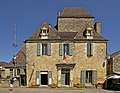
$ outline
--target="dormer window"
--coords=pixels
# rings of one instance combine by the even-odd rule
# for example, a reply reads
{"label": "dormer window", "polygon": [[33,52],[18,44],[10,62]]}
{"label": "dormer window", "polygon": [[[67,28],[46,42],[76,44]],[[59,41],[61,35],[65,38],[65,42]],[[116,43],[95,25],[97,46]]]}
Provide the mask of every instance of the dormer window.
{"label": "dormer window", "polygon": [[86,29],[85,34],[86,38],[89,39],[93,39],[93,34],[92,27],[91,29],[90,27]]}
{"label": "dormer window", "polygon": [[41,39],[48,39],[48,28],[44,27],[42,29],[41,27],[41,32],[40,33]]}

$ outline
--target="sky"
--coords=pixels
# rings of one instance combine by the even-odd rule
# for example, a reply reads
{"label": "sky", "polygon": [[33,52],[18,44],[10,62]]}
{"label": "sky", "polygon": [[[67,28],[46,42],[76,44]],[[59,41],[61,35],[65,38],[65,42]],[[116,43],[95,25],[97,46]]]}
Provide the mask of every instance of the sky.
{"label": "sky", "polygon": [[109,40],[108,43],[108,50],[107,48],[108,54],[111,54],[115,52],[120,50],[120,25],[120,0],[0,0],[0,61],[11,62],[9,61],[13,58],[14,50],[13,44],[14,36],[13,34],[14,30],[14,25],[16,22],[16,39],[17,43],[16,52],[17,53],[25,40],[29,38],[41,25],[44,21],[45,21],[50,24],[52,24],[53,28],[56,25],[57,21],[57,13],[59,9],[62,12],[65,7],[82,7],[88,11],[89,13],[95,17],[95,22],[99,21],[100,23],[101,21],[101,33],[103,37]]}

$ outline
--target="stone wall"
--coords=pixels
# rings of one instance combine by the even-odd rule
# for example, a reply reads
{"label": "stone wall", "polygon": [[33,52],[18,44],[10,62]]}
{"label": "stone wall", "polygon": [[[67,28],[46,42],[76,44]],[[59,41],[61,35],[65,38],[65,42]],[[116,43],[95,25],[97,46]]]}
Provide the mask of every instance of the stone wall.
{"label": "stone wall", "polygon": [[119,73],[120,71],[120,54],[116,55],[115,58],[114,56],[112,60],[113,62],[113,72]]}
{"label": "stone wall", "polygon": [[[106,51],[106,44],[104,41],[103,43],[99,42],[93,42],[93,56],[89,57],[87,57],[87,51],[86,46],[87,48],[87,43],[85,42],[81,43],[81,42],[77,43],[74,43],[73,56],[67,56],[66,61],[66,63],[74,63],[76,64],[74,68],[73,69],[73,83],[79,83],[80,81],[80,74],[81,70],[97,70],[97,82],[104,82],[106,75],[106,67],[105,65],[103,66],[104,62],[105,64]],[[57,69],[56,64],[59,64],[65,61],[63,61],[63,56],[59,56],[59,43],[52,43],[51,46],[51,56],[37,56],[37,43],[26,43],[26,54],[27,70],[26,68],[27,74],[27,85],[36,84],[36,71],[52,71],[52,75],[53,83],[57,84]]]}
{"label": "stone wall", "polygon": [[85,26],[86,25],[92,27],[94,26],[94,18],[58,18],[58,31],[70,32],[68,31],[73,32],[81,31]]}
{"label": "stone wall", "polygon": [[6,67],[5,72],[6,78],[9,77],[10,77],[10,69],[7,69]]}

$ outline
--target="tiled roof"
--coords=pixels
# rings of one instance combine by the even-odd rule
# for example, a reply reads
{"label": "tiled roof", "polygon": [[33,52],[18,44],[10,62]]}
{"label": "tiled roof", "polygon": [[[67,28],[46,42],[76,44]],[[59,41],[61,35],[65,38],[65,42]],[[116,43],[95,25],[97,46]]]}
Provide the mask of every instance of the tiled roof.
{"label": "tiled roof", "polygon": [[63,12],[62,12],[61,16],[58,17],[94,17],[92,15],[87,12],[84,8],[64,8]]}
{"label": "tiled roof", "polygon": [[[75,38],[78,39],[86,39],[86,36],[85,38],[84,33],[88,27],[91,27],[87,24],[84,24],[81,29],[82,30],[78,32]],[[93,39],[96,40],[107,40],[101,36],[101,35],[96,32],[94,28],[92,28],[93,34]]]}
{"label": "tiled roof", "polygon": [[43,27],[45,27],[49,29],[49,34],[48,32],[49,36],[50,39],[58,38],[57,33],[56,35],[57,30],[55,28],[49,27],[47,23],[45,21],[38,29],[35,33],[34,31],[34,34],[27,40],[40,39],[40,29]]}
{"label": "tiled roof", "polygon": [[[84,40],[82,39],[86,40],[86,37],[84,35],[84,31],[89,27],[91,27],[87,24],[84,24],[80,30],[81,31],[75,32],[65,31],[67,32],[61,31],[62,32],[57,31],[57,29],[56,28],[52,28],[51,26],[51,29],[48,25],[47,27],[48,24],[47,23],[43,23],[40,27],[39,29],[38,27],[38,30],[28,39],[25,41],[29,41],[34,40],[32,41],[36,40],[40,40],[40,32],[41,27],[42,27],[46,26],[49,30],[48,37],[48,39],[54,40],[55,39],[73,39],[80,40],[80,39]],[[96,32],[94,28],[92,28],[93,30],[93,39],[96,40],[107,40],[105,39],[101,36],[101,35]]]}
{"label": "tiled roof", "polygon": [[[25,65],[26,63],[25,59],[26,60],[25,48],[25,44],[23,44],[20,49],[18,53],[16,55],[16,65]],[[12,59],[9,64],[13,65],[11,64],[13,64],[13,59]]]}
{"label": "tiled roof", "polygon": [[5,62],[1,61],[3,62],[0,62],[0,66],[3,66],[9,63]]}
{"label": "tiled roof", "polygon": [[57,34],[60,38],[61,39],[72,39],[76,36],[78,32],[57,32]]}
{"label": "tiled roof", "polygon": [[115,52],[110,55],[110,57],[114,57],[118,55],[120,55],[120,50],[116,52]]}

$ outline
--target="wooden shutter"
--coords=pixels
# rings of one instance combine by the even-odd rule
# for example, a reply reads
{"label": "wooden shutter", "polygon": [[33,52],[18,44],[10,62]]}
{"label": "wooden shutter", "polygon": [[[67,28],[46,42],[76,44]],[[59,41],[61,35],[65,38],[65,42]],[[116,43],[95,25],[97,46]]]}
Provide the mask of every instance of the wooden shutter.
{"label": "wooden shutter", "polygon": [[14,69],[14,76],[18,75],[16,73],[16,69]]}
{"label": "wooden shutter", "polygon": [[90,56],[90,43],[87,43],[87,56]]}
{"label": "wooden shutter", "polygon": [[37,56],[40,56],[40,43],[38,43],[37,46]]}
{"label": "wooden shutter", "polygon": [[61,84],[64,85],[65,85],[65,79],[66,75],[67,74],[63,73],[61,75]]}
{"label": "wooden shutter", "polygon": [[90,56],[94,55],[93,54],[93,45],[94,44],[90,43]]}
{"label": "wooden shutter", "polygon": [[48,71],[48,84],[52,84],[52,71]]}
{"label": "wooden shutter", "polygon": [[50,56],[51,56],[51,43],[48,43],[47,46],[47,55]]}
{"label": "wooden shutter", "polygon": [[38,71],[36,71],[36,84],[39,85],[40,85],[40,72]]}
{"label": "wooden shutter", "polygon": [[63,44],[59,44],[59,55],[62,56],[63,54]]}
{"label": "wooden shutter", "polygon": [[86,82],[85,83],[86,77],[86,71],[82,70],[81,73],[81,84],[85,84]]}
{"label": "wooden shutter", "polygon": [[69,44],[69,55],[72,56],[73,54],[73,44]]}
{"label": "wooden shutter", "polygon": [[98,71],[94,70],[92,72],[92,84],[97,84],[97,72]]}

